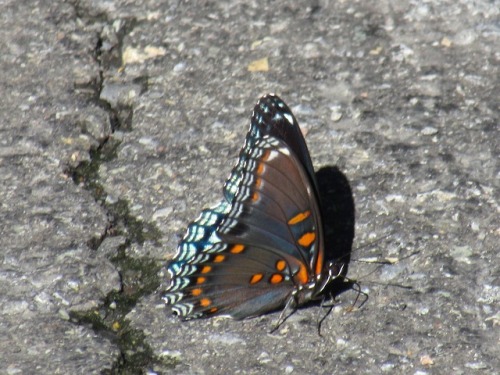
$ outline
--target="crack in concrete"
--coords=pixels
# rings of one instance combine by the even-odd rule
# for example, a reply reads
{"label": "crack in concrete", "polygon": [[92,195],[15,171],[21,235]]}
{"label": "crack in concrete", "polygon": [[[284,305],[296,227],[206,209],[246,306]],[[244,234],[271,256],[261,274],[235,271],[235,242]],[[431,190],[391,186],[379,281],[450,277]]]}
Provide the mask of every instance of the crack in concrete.
{"label": "crack in concrete", "polygon": [[[107,213],[109,223],[101,237],[89,240],[88,246],[97,251],[106,239],[123,236],[124,240],[110,258],[119,271],[122,287],[119,292],[113,292],[108,295],[100,308],[83,313],[71,313],[71,320],[77,324],[90,324],[95,331],[109,339],[117,345],[121,354],[111,370],[104,372],[109,374],[136,373],[161,361],[153,356],[153,350],[146,344],[144,332],[130,327],[125,317],[135,305],[140,297],[154,292],[160,284],[157,274],[161,266],[155,261],[147,258],[135,259],[127,256],[126,249],[133,243],[143,244],[147,240],[156,242],[161,234],[154,224],[145,222],[130,214],[129,203],[122,199],[112,203],[106,202],[107,193],[100,182],[99,167],[102,163],[116,158],[116,152],[121,143],[112,136],[117,130],[126,131],[132,130],[133,106],[118,100],[114,102],[103,95],[109,81],[105,73],[117,65],[121,65],[121,56],[123,39],[133,28],[136,20],[116,20],[111,25],[106,19],[107,24],[98,35],[94,51],[99,70],[98,80],[89,83],[86,89],[91,93],[93,102],[108,114],[112,131],[95,146],[89,150],[90,161],[83,161],[75,167],[68,167],[65,172],[71,177],[75,184],[80,184],[91,193],[95,200]],[[141,94],[147,90],[148,77],[137,77],[131,84],[138,86]],[[97,22],[88,20],[88,14],[79,9],[76,2],[74,11],[82,17],[87,17],[88,22]],[[112,30],[117,24],[122,25],[116,30]]]}

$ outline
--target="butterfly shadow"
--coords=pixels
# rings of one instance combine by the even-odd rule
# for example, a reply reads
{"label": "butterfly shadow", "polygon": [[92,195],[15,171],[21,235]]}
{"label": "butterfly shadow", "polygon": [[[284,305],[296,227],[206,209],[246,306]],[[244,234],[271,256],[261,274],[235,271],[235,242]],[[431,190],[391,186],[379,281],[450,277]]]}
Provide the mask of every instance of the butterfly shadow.
{"label": "butterfly shadow", "polygon": [[325,262],[332,260],[344,264],[343,274],[347,274],[348,266],[350,261],[353,242],[355,231],[355,206],[351,188],[347,177],[335,166],[328,166],[322,168],[316,172],[316,177],[321,202],[324,233],[325,257]]}
{"label": "butterfly shadow", "polygon": [[351,186],[346,176],[335,166],[327,166],[322,168],[315,173],[318,189],[322,214],[324,235],[325,257],[325,263],[332,261],[342,266],[341,276],[330,283],[324,291],[323,295],[333,297],[345,291],[353,289],[354,282],[345,277],[347,273],[350,260],[355,232],[355,206]]}

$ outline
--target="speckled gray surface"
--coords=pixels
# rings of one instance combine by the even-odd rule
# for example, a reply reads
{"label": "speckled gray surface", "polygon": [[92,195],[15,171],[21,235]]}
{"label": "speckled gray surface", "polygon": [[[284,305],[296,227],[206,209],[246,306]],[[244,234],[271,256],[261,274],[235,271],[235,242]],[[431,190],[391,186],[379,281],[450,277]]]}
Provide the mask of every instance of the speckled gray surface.
{"label": "speckled gray surface", "polygon": [[[64,172],[66,166],[89,158],[88,149],[93,144],[98,144],[103,134],[110,131],[109,123],[99,120],[100,109],[85,104],[74,92],[75,80],[88,79],[98,67],[87,52],[93,42],[90,34],[78,34],[78,27],[64,23],[64,30],[57,27],[63,8],[38,2],[21,2],[13,1],[0,4],[1,61],[0,146],[0,291],[0,374],[96,373],[115,364],[119,351],[108,339],[94,332],[90,327],[78,326],[68,320],[72,311],[85,311],[100,305],[107,294],[121,288],[118,272],[112,264],[89,247],[87,243],[104,235],[107,225],[106,214],[87,191],[76,185]],[[64,33],[72,34],[74,45],[64,44]],[[82,132],[83,122],[76,119],[85,119],[91,131]]]}
{"label": "speckled gray surface", "polygon": [[[323,337],[317,336],[316,325],[324,310],[314,305],[296,312],[275,334],[268,334],[278,314],[240,322],[215,319],[182,323],[170,315],[160,299],[165,282],[154,293],[146,293],[126,316],[130,327],[144,334],[144,343],[156,359],[133,371],[180,374],[243,373],[290,373],[499,374],[500,298],[498,247],[500,236],[499,181],[500,3],[487,1],[300,2],[160,2],[152,0],[145,2],[3,2],[0,20],[1,43],[0,162],[1,229],[0,276],[1,289],[0,364],[2,373],[97,373],[120,368],[120,346],[110,334],[73,322],[69,314],[105,306],[107,294],[124,289],[120,267],[109,260],[122,245],[130,258],[155,260],[165,268],[187,224],[204,208],[220,200],[222,186],[243,143],[253,105],[261,94],[275,91],[289,104],[303,128],[315,167],[337,166],[349,180],[356,208],[356,234],[348,276],[359,280],[369,299],[361,308],[352,308],[356,292],[341,293],[332,314],[323,323]],[[88,151],[109,142],[116,145],[111,156],[96,164],[102,202],[70,176],[67,171],[96,156]],[[154,240],[115,239],[112,224],[120,221],[106,209],[117,202],[127,202],[127,216],[155,233]],[[376,257],[400,259],[396,264],[379,267],[356,260]],[[250,64],[266,58],[269,67],[263,71],[249,71]],[[410,290],[388,284],[412,286]]]}

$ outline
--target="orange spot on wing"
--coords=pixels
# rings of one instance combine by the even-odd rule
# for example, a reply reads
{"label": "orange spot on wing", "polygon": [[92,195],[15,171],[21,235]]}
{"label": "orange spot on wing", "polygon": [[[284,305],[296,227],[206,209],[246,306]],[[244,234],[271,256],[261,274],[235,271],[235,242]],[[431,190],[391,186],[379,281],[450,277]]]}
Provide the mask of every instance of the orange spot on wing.
{"label": "orange spot on wing", "polygon": [[298,214],[291,218],[288,222],[289,225],[294,225],[303,221],[308,218],[311,214],[311,211],[307,210]]}
{"label": "orange spot on wing", "polygon": [[252,195],[251,199],[253,202],[257,202],[259,200],[260,196],[261,195],[257,192],[254,192]]}
{"label": "orange spot on wing", "polygon": [[220,263],[224,261],[225,259],[225,255],[218,254],[220,255],[216,255],[213,260],[214,263]]}
{"label": "orange spot on wing", "polygon": [[198,277],[196,280],[196,284],[202,284],[206,282],[206,278],[204,277]]}
{"label": "orange spot on wing", "polygon": [[230,250],[231,253],[233,254],[237,254],[241,253],[245,250],[245,246],[241,244],[235,244]]}
{"label": "orange spot on wing", "polygon": [[275,267],[278,271],[282,271],[286,268],[286,264],[287,265],[285,260],[278,260],[276,263]]}
{"label": "orange spot on wing", "polygon": [[255,181],[255,185],[257,188],[261,188],[262,184],[262,180],[261,178],[257,178]]}
{"label": "orange spot on wing", "polygon": [[197,297],[195,296],[199,296],[202,292],[202,289],[200,288],[196,288],[191,291],[191,295]]}
{"label": "orange spot on wing", "polygon": [[263,279],[263,274],[261,273],[257,273],[252,276],[250,280],[250,284],[255,284],[259,282]]}
{"label": "orange spot on wing", "polygon": [[269,158],[271,154],[271,151],[269,150],[265,150],[260,159],[264,161],[267,161]]}
{"label": "orange spot on wing", "polygon": [[309,275],[306,266],[302,263],[300,263],[298,272],[293,277],[296,282],[303,285],[304,284],[306,284],[309,280]]}
{"label": "orange spot on wing", "polygon": [[306,247],[310,246],[315,240],[316,238],[316,236],[314,232],[307,232],[301,236],[298,241],[299,245]]}
{"label": "orange spot on wing", "polygon": [[213,269],[212,268],[211,266],[206,266],[208,265],[204,266],[201,270],[200,273],[204,274],[209,272]]}
{"label": "orange spot on wing", "polygon": [[318,251],[317,260],[316,258],[315,273],[316,275],[320,274],[322,272],[324,261],[324,253],[320,248],[320,251]]}
{"label": "orange spot on wing", "polygon": [[209,311],[208,309],[208,313],[213,314],[217,312],[218,310],[218,308],[216,307],[212,307]]}
{"label": "orange spot on wing", "polygon": [[256,174],[258,175],[262,175],[264,171],[265,167],[265,164],[263,163],[259,163],[259,164],[256,169]]}
{"label": "orange spot on wing", "polygon": [[200,306],[205,307],[207,307],[211,305],[212,301],[210,299],[206,298],[202,298],[200,301]]}
{"label": "orange spot on wing", "polygon": [[279,274],[280,273],[275,273],[270,277],[269,282],[273,284],[277,284],[282,282],[284,278],[283,275]]}

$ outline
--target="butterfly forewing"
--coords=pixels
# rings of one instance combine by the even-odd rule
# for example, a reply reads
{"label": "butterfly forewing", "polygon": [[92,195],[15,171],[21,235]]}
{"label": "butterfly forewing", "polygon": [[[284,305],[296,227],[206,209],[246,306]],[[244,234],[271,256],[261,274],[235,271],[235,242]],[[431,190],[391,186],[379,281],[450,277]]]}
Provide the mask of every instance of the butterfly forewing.
{"label": "butterfly forewing", "polygon": [[288,108],[277,96],[268,95],[259,100],[252,116],[251,125],[238,161],[224,187],[224,200],[212,209],[204,210],[198,219],[189,225],[187,233],[179,245],[177,254],[169,267],[171,281],[164,298],[177,314],[185,318],[207,317],[220,314],[240,318],[255,316],[284,306],[294,293],[304,285],[315,281],[315,276],[321,272],[323,257],[322,226],[312,165],[305,142],[295,119]]}
{"label": "butterfly forewing", "polygon": [[[310,246],[297,247],[301,236],[306,232],[302,230],[306,226],[312,231],[316,230],[311,211],[311,200],[306,186],[303,182],[306,176],[302,170],[297,168],[297,161],[294,156],[289,153],[284,143],[275,139],[271,142],[266,138],[257,143],[252,154],[240,156],[246,157],[251,168],[247,168],[239,185],[238,193],[233,200],[228,218],[221,226],[218,232],[228,237],[245,238],[245,241],[257,245],[279,249],[301,259],[308,258],[303,252],[308,250]],[[295,217],[294,226],[288,223]]]}
{"label": "butterfly forewing", "polygon": [[297,121],[288,106],[276,95],[266,95],[260,99],[254,109],[251,121],[251,128],[249,134],[268,135],[272,136],[283,141],[291,151],[300,161],[301,165],[301,169],[305,171],[308,176],[305,180],[310,190],[312,213],[315,222],[320,224],[317,229],[320,240],[311,259],[311,264],[316,274],[322,273],[324,256],[323,239],[323,232],[321,216],[321,209],[319,206],[319,198],[313,166],[307,146]]}

